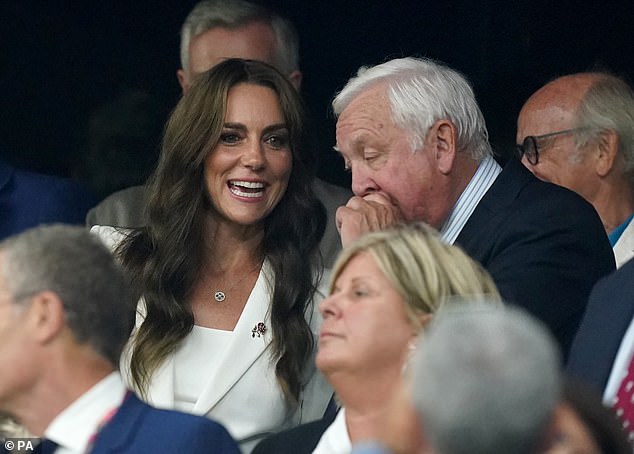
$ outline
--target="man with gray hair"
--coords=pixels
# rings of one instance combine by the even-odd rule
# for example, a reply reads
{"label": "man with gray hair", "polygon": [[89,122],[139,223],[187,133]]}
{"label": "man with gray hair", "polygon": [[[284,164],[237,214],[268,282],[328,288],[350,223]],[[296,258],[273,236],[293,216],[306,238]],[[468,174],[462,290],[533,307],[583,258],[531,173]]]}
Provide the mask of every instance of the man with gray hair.
{"label": "man with gray hair", "polygon": [[185,19],[181,29],[180,55],[181,67],[176,73],[183,92],[187,91],[193,80],[197,75],[209,69],[225,59],[235,57],[263,61],[270,64],[287,76],[296,89],[300,89],[302,77],[299,67],[299,41],[297,33],[291,22],[261,5],[244,0],[203,0],[196,4]]}
{"label": "man with gray hair", "polygon": [[355,443],[352,454],[430,453],[441,454],[485,454],[494,453],[537,454],[555,446],[569,430],[560,416],[562,385],[561,358],[557,344],[545,325],[519,307],[469,303],[451,305],[440,310],[418,340],[405,378],[384,415],[386,425],[371,439]]}
{"label": "man with gray hair", "polygon": [[403,58],[360,70],[333,100],[333,109],[338,118],[336,129],[336,145],[352,175],[352,188],[355,196],[336,212],[337,225],[344,245],[368,231],[382,229],[401,221],[423,221],[438,229],[446,242],[458,244],[489,271],[505,300],[525,307],[549,326],[566,355],[584,311],[588,294],[596,281],[614,269],[614,258],[599,218],[591,205],[571,191],[539,181],[515,158],[502,169],[493,157],[484,120],[468,81],[455,70],[429,59]]}
{"label": "man with gray hair", "polygon": [[[302,77],[299,67],[299,40],[296,30],[290,21],[265,7],[245,0],[203,0],[195,5],[182,25],[180,53],[181,67],[177,72],[177,77],[184,94],[196,76],[228,58],[236,57],[256,60],[271,64],[289,79],[296,89],[300,89]],[[109,225],[121,227],[140,227],[146,225],[144,186],[136,186],[112,194],[89,212],[86,219],[88,225]],[[320,244],[320,251],[326,267],[332,265],[341,246],[334,219],[336,209],[347,202],[351,194],[349,190],[316,178],[313,184],[313,190],[326,209],[328,219],[325,232]]]}
{"label": "man with gray hair", "polygon": [[521,309],[509,307],[502,309],[470,309],[466,306],[456,310],[441,311],[418,344],[413,366],[412,395],[414,406],[422,422],[423,437],[435,452],[446,454],[475,454],[504,453],[527,454],[540,452],[547,440],[547,430],[552,421],[554,410],[560,399],[561,377],[561,363],[557,345],[545,326]]}
{"label": "man with gray hair", "polygon": [[[19,422],[33,435],[46,437],[37,448],[42,453],[62,452],[66,453],[107,452],[135,453],[144,452],[178,453],[204,451],[237,454],[240,450],[223,427],[207,418],[154,408],[142,402],[126,388],[117,370],[121,353],[134,324],[136,301],[121,270],[108,250],[97,237],[82,228],[62,225],[50,225],[29,230],[0,242],[0,360],[4,367],[0,379],[0,414],[6,414]],[[4,446],[10,451],[14,445],[10,439]]]}
{"label": "man with gray hair", "polygon": [[618,268],[634,256],[634,225],[631,221],[634,216],[634,91],[624,80],[605,72],[589,72],[562,76],[548,83],[532,95],[522,107],[517,122],[517,149],[524,165],[540,179],[561,185],[576,192],[593,205],[601,219],[612,246]]}

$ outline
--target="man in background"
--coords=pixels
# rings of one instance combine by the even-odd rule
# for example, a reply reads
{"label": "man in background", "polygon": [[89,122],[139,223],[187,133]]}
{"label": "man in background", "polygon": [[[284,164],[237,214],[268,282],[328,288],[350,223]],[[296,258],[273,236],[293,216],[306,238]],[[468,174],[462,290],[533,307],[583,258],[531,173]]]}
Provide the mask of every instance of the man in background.
{"label": "man in background", "polygon": [[353,454],[411,454],[416,453],[465,454],[512,453],[516,454],[559,453],[612,453],[627,454],[633,452],[609,411],[602,407],[596,396],[565,381],[561,369],[561,360],[556,343],[544,325],[522,310],[509,306],[501,309],[469,304],[440,311],[421,337],[414,354],[409,376],[405,380],[400,394],[394,397],[392,406],[385,416],[385,425],[375,439],[357,443],[353,448]]}
{"label": "man in background", "polygon": [[62,452],[66,453],[107,452],[133,453],[148,452],[174,453],[195,452],[239,453],[238,447],[221,425],[202,417],[154,408],[142,402],[126,388],[117,369],[120,356],[134,323],[137,300],[130,290],[123,274],[109,251],[98,238],[81,227],[53,225],[35,228],[0,242],[0,359],[4,365],[0,380],[0,413],[8,415],[19,422],[33,435],[45,438],[38,450],[44,453]]}
{"label": "man in background", "polygon": [[634,225],[631,221],[634,216],[634,91],[624,80],[605,72],[590,72],[567,75],[553,80],[534,93],[526,102],[520,112],[517,123],[517,138],[518,148],[524,165],[540,179],[561,185],[578,193],[594,206],[601,219],[612,246],[618,268],[634,256]]}

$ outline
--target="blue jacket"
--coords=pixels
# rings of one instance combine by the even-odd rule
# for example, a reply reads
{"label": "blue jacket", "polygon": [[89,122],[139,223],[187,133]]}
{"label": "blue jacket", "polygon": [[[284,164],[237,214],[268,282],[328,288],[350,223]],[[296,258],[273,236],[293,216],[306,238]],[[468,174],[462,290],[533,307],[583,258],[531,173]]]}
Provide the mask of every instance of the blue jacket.
{"label": "blue jacket", "polygon": [[586,312],[572,346],[566,372],[571,376],[594,388],[599,395],[603,395],[606,386],[611,373],[613,364],[624,336],[634,316],[634,287],[632,283],[634,279],[634,260],[630,260],[618,270],[597,283],[590,296]]}
{"label": "blue jacket", "polygon": [[97,202],[94,196],[80,184],[68,179],[25,171],[17,169],[0,160],[0,240],[4,238],[40,224],[53,223],[84,224],[87,211]]}
{"label": "blue jacket", "polygon": [[[110,422],[104,426],[94,443],[91,454],[159,453],[164,454],[198,453],[221,454],[241,454],[238,446],[223,426],[209,419],[199,416],[168,410],[156,409],[139,400],[134,394],[130,394],[124,401]],[[34,453],[49,454],[56,448],[37,446]]]}

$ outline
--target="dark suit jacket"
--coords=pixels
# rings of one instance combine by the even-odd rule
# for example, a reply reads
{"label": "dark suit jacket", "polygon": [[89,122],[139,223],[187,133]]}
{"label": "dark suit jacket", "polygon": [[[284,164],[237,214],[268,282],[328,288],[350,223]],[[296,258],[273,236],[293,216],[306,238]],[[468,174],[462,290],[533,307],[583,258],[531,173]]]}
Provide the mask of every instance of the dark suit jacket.
{"label": "dark suit jacket", "polygon": [[630,260],[617,271],[597,283],[590,296],[586,312],[572,346],[566,372],[571,376],[591,386],[601,395],[604,391],[616,356],[622,340],[634,316],[634,260]]}
{"label": "dark suit jacket", "polygon": [[294,428],[283,431],[269,436],[258,443],[251,454],[311,454],[317,445],[322,435],[334,420],[335,413],[330,417],[326,417],[320,420],[302,424]]}
{"label": "dark suit jacket", "polygon": [[92,454],[131,453],[163,453],[167,454],[200,453],[241,454],[239,448],[223,426],[206,418],[168,410],[160,410],[150,406],[138,399],[135,395],[131,394],[124,401],[122,405],[113,418],[100,432],[92,450]]}
{"label": "dark suit jacket", "polygon": [[564,188],[538,180],[518,160],[513,159],[506,166],[475,209],[456,241],[471,257],[482,263],[492,276],[505,300],[524,307],[548,325],[558,341],[565,359],[584,312],[589,293],[598,279],[614,270],[615,266],[613,253],[600,219],[592,206],[575,193]]}
{"label": "dark suit jacket", "polygon": [[68,179],[19,170],[12,167],[0,160],[0,239],[4,238],[40,224],[57,222],[75,224],[83,224],[87,211],[96,203],[96,199],[81,185]]}

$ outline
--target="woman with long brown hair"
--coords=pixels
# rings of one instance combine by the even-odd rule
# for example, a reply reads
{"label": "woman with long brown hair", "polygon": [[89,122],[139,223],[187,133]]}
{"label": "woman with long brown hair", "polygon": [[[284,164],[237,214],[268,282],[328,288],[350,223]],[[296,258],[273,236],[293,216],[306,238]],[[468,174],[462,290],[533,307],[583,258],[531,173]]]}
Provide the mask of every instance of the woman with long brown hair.
{"label": "woman with long brown hair", "polygon": [[148,184],[148,227],[126,233],[116,250],[141,296],[137,326],[122,364],[135,388],[154,405],[203,414],[222,422],[247,452],[262,435],[322,416],[330,395],[328,387],[314,370],[314,334],[320,319],[313,305],[321,272],[316,249],[325,226],[325,211],[310,189],[315,161],[307,142],[307,127],[301,101],[292,85],[272,67],[259,62],[230,58],[200,76],[178,104],[167,123],[159,163]]}

